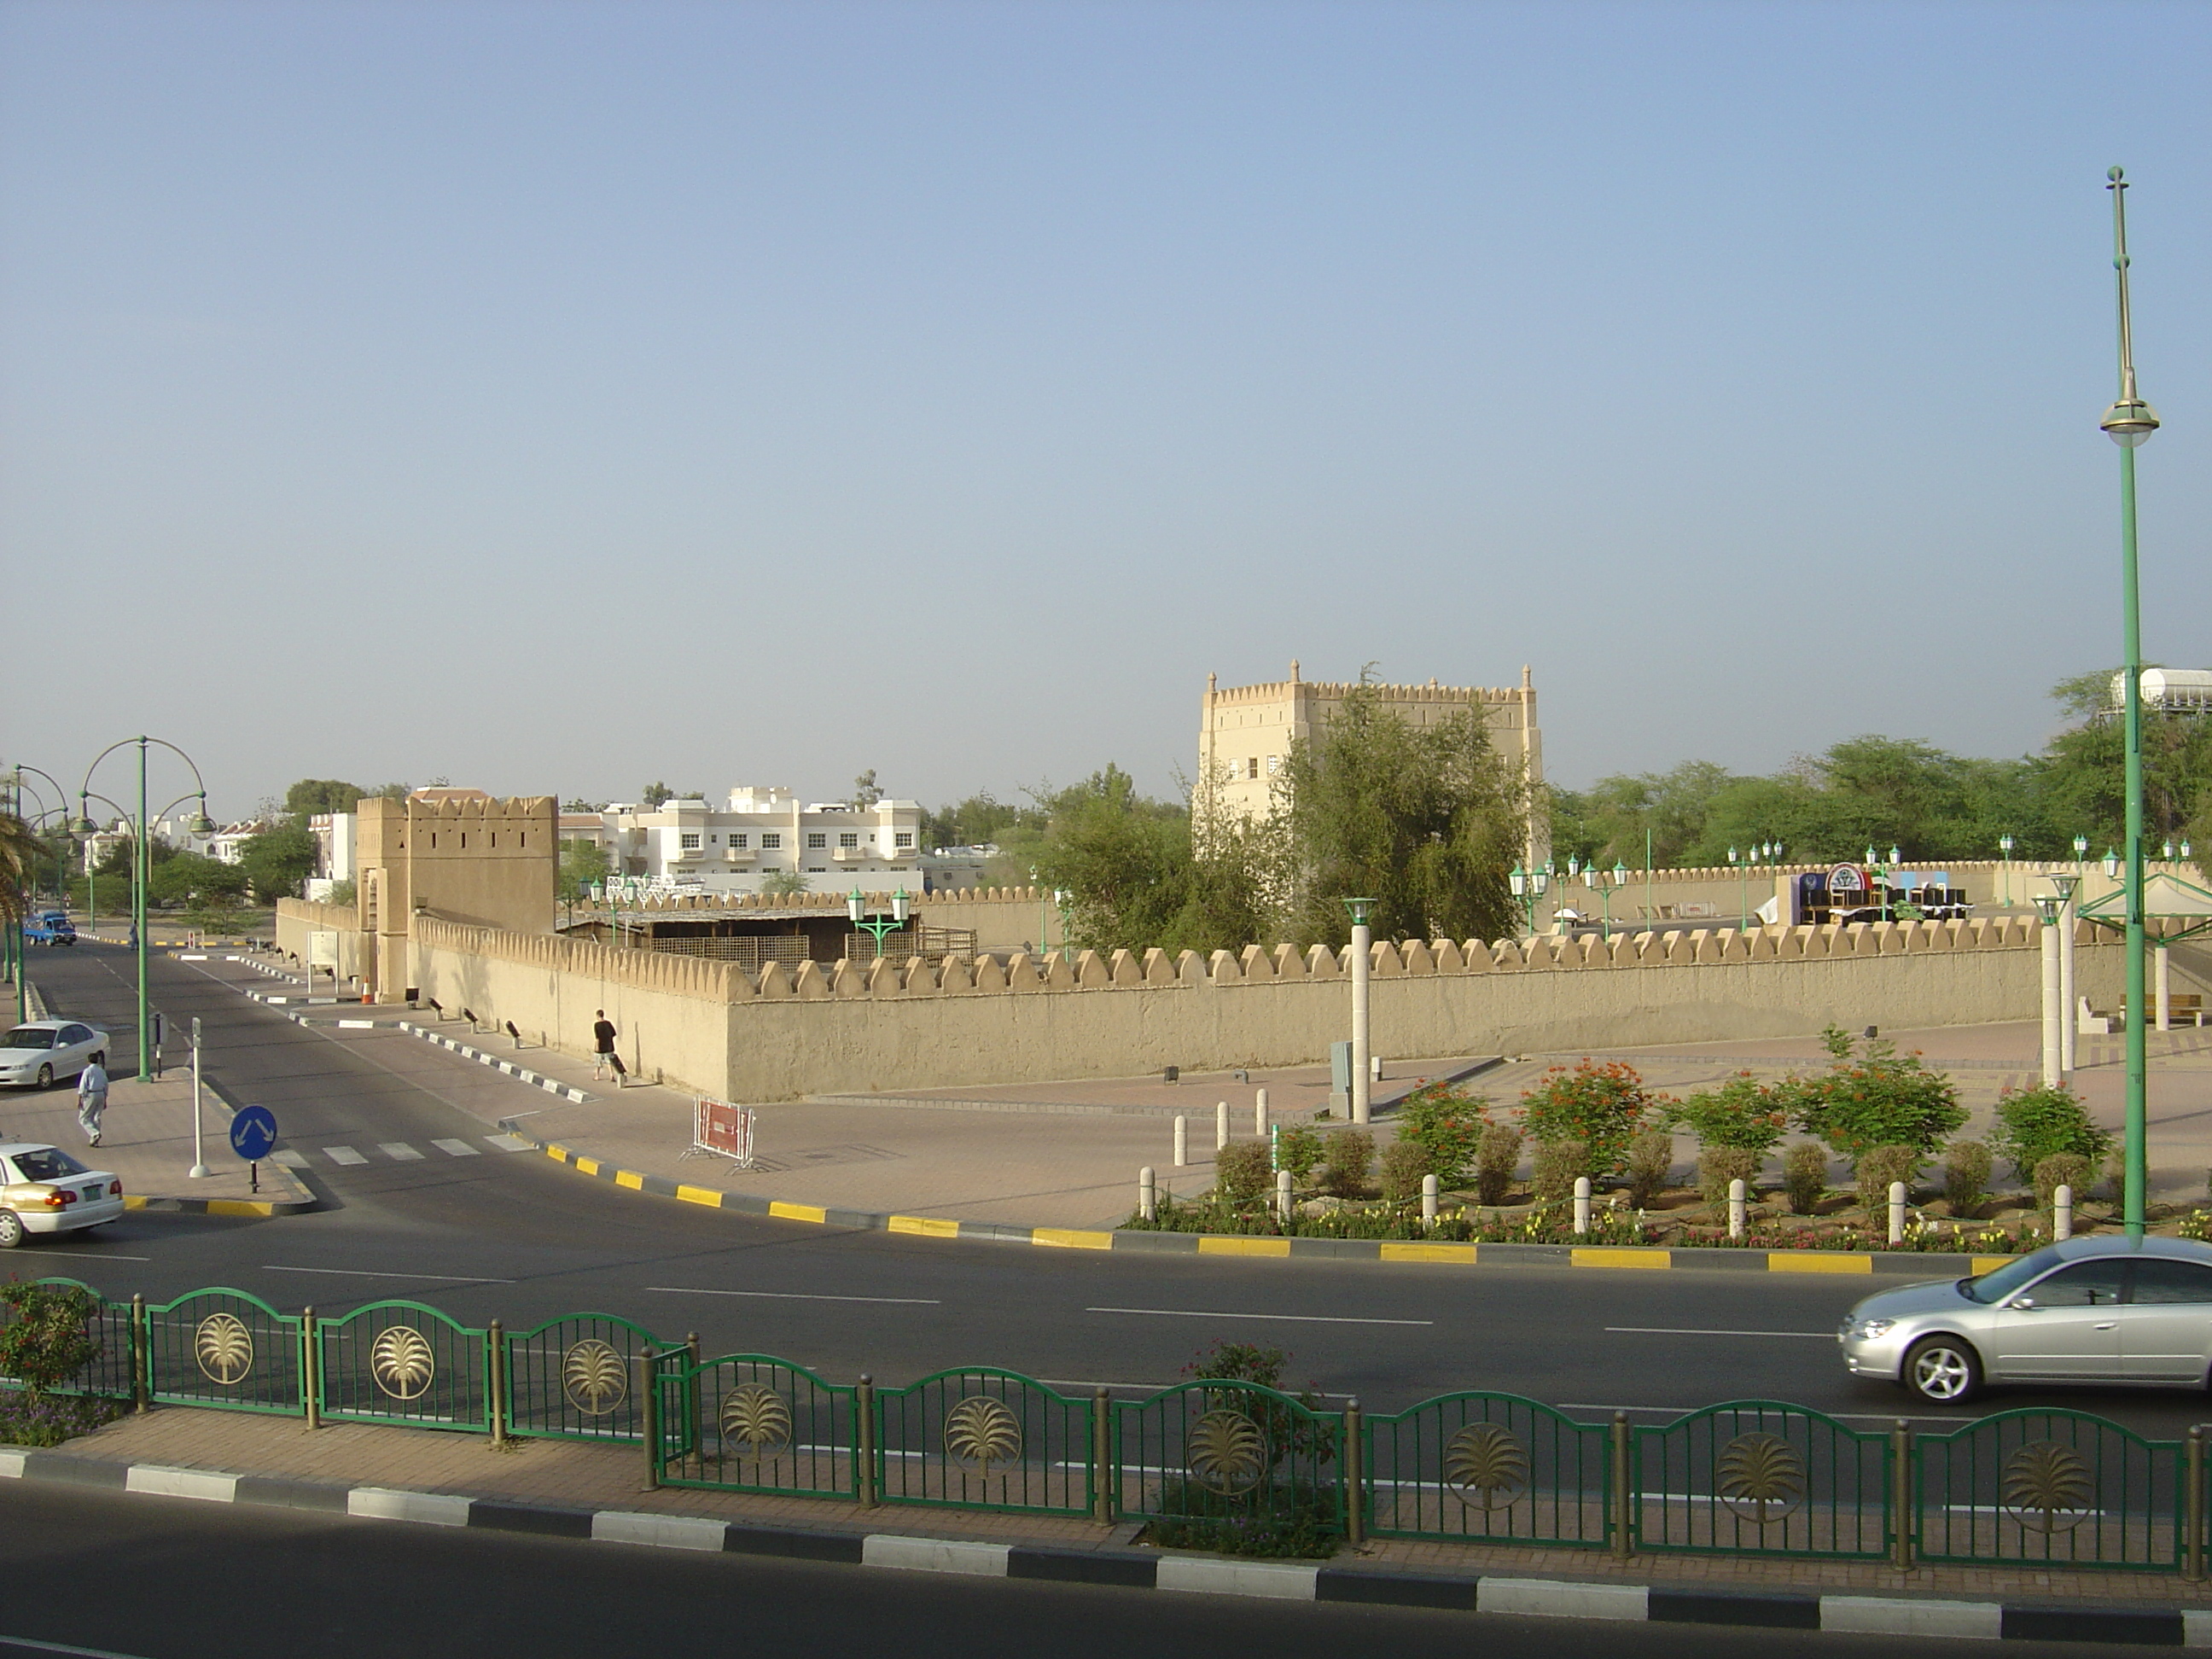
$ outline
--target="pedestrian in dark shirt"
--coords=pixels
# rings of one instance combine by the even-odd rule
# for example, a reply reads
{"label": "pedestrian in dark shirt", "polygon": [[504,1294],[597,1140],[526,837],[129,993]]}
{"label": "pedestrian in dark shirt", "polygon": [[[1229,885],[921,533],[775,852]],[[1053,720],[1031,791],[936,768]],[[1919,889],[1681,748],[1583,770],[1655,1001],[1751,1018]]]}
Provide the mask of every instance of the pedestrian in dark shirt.
{"label": "pedestrian in dark shirt", "polygon": [[604,1008],[597,1011],[593,1032],[595,1046],[594,1079],[603,1079],[611,1069],[619,1079],[623,1066],[616,1051],[617,1032],[616,1026],[607,1018]]}

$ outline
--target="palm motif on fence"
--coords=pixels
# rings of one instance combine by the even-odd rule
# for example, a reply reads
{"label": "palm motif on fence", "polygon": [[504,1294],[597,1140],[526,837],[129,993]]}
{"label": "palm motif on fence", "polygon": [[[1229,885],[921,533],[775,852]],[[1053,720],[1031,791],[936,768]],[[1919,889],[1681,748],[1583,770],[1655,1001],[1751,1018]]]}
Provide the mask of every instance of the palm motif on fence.
{"label": "palm motif on fence", "polygon": [[933,1374],[906,1388],[878,1389],[875,1401],[878,1486],[883,1501],[1074,1515],[1089,1513],[1093,1503],[1091,1401],[1067,1397],[1019,1373],[992,1368],[969,1368]]}
{"label": "palm motif on fence", "polygon": [[318,1378],[323,1413],[334,1418],[398,1422],[419,1426],[487,1431],[491,1426],[486,1331],[460,1325],[436,1310],[405,1300],[372,1304],[338,1318],[320,1319],[316,1332]]}
{"label": "palm motif on fence", "polygon": [[762,1355],[725,1356],[694,1367],[681,1350],[656,1373],[661,1435],[661,1480],[670,1486],[849,1498],[859,1496],[858,1425],[854,1388],[830,1382],[807,1369]]}
{"label": "palm motif on fence", "polygon": [[1607,1542],[1609,1510],[1608,1432],[1604,1425],[1577,1422],[1548,1406],[1516,1395],[1473,1390],[1435,1399],[1395,1415],[1372,1414],[1365,1419],[1365,1480],[1370,1531],[1378,1535],[1520,1540],[1600,1548]]}

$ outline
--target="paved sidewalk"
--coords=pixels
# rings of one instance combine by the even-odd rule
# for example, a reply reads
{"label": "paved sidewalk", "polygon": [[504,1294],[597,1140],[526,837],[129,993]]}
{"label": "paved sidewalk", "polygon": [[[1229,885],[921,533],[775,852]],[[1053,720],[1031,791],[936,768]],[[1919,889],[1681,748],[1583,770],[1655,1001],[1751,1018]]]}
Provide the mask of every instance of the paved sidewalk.
{"label": "paved sidewalk", "polygon": [[[173,1407],[127,1417],[61,1449],[80,1458],[479,1498],[571,1510],[610,1510],[856,1534],[891,1532],[925,1537],[1030,1542],[1064,1550],[1111,1550],[1127,1542],[1133,1526],[1105,1527],[1087,1520],[763,1496],[645,1486],[641,1452],[635,1447],[542,1440],[519,1441],[501,1452],[483,1436],[354,1424],[331,1425],[311,1432],[299,1419]],[[1904,1572],[1881,1563],[1646,1553],[1622,1561],[1593,1550],[1386,1540],[1339,1555],[1338,1565],[1433,1573],[1538,1575],[1586,1582],[1708,1587],[1767,1593],[1788,1591],[2034,1600],[2161,1607],[2207,1606],[2206,1592],[2169,1574],[2039,1568],[2032,1565],[1925,1565]]]}
{"label": "paved sidewalk", "polygon": [[290,1171],[267,1161],[259,1166],[259,1191],[252,1191],[248,1166],[234,1156],[228,1140],[230,1109],[211,1086],[204,1091],[202,1143],[210,1176],[193,1180],[192,1091],[189,1070],[145,1081],[127,1078],[112,1082],[100,1146],[88,1147],[77,1120],[75,1086],[64,1084],[48,1091],[15,1091],[0,1098],[0,1129],[11,1138],[47,1142],[121,1178],[127,1198],[150,1208],[211,1208],[213,1213],[270,1214],[313,1205],[314,1196]]}

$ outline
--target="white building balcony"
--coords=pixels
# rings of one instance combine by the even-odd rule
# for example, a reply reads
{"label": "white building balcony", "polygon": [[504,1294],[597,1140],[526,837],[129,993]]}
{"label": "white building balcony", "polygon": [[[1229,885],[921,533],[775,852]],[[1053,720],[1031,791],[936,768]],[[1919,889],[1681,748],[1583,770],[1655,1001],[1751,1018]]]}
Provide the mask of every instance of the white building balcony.
{"label": "white building balcony", "polygon": [[841,847],[832,850],[831,854],[834,862],[842,865],[850,865],[873,859],[876,855],[876,849],[867,847],[858,847],[851,848]]}
{"label": "white building balcony", "polygon": [[732,866],[748,866],[757,861],[757,853],[749,848],[730,847],[723,848],[722,858],[724,862]]}

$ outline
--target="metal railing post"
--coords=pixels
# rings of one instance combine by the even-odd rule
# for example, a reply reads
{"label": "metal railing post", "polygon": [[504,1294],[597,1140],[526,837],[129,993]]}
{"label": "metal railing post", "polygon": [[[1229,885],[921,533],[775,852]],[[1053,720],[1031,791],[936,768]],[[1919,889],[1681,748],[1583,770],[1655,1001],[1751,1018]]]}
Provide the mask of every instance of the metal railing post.
{"label": "metal railing post", "polygon": [[1363,1410],[1357,1397],[1347,1400],[1342,1414],[1343,1455],[1346,1542],[1355,1549],[1364,1545],[1366,1534],[1366,1502]]}
{"label": "metal railing post", "polygon": [[1096,1389],[1092,1401],[1091,1472],[1094,1517],[1100,1525],[1111,1526],[1115,1520],[1119,1487],[1119,1471],[1112,1466],[1111,1399],[1107,1389]]}
{"label": "metal railing post", "polygon": [[1912,1465],[1915,1451],[1912,1431],[1909,1423],[1901,1418],[1894,1422],[1890,1434],[1891,1477],[1890,1504],[1893,1531],[1893,1565],[1899,1571],[1910,1571],[1914,1567],[1915,1495]]}
{"label": "metal railing post", "polygon": [[646,1461],[645,1491],[657,1490],[660,1484],[660,1458],[661,1453],[657,1371],[653,1351],[648,1347],[635,1358],[636,1384]]}
{"label": "metal railing post", "polygon": [[876,1457],[877,1427],[875,1405],[875,1387],[871,1375],[861,1374],[855,1391],[856,1437],[860,1466],[858,1484],[859,1501],[862,1508],[875,1508],[878,1501]]}
{"label": "metal railing post", "polygon": [[143,1293],[134,1293],[131,1301],[130,1341],[134,1410],[143,1413],[149,1409],[151,1389],[150,1369],[150,1342],[145,1301]]}
{"label": "metal railing post", "polygon": [[2206,1531],[2205,1426],[2200,1424],[2189,1428],[2185,1444],[2185,1543],[2181,1568],[2183,1578],[2200,1583],[2204,1577]]}
{"label": "metal railing post", "polygon": [[702,1344],[699,1332],[688,1332],[684,1341],[690,1373],[684,1380],[683,1394],[686,1434],[684,1451],[687,1457],[699,1456],[702,1450],[699,1374],[702,1365]]}
{"label": "metal railing post", "polygon": [[319,1338],[315,1310],[312,1305],[304,1307],[298,1319],[301,1343],[299,1369],[307,1429],[313,1431],[321,1427],[322,1383]]}
{"label": "metal railing post", "polygon": [[487,1328],[486,1373],[489,1399],[488,1402],[490,1434],[494,1448],[503,1449],[507,1445],[508,1401],[506,1383],[506,1346],[502,1322],[496,1318],[490,1321]]}
{"label": "metal railing post", "polygon": [[1618,1559],[1627,1559],[1632,1553],[1630,1508],[1631,1485],[1631,1430],[1626,1412],[1615,1412],[1611,1424],[1610,1450],[1612,1552]]}

